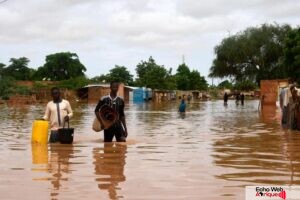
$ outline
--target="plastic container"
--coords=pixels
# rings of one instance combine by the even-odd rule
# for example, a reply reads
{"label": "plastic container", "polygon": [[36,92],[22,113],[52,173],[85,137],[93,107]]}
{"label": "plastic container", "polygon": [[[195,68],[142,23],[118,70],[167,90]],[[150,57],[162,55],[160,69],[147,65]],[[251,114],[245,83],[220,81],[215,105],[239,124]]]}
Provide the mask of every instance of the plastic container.
{"label": "plastic container", "polygon": [[33,122],[32,131],[32,135],[31,142],[34,144],[47,144],[48,142],[48,131],[49,125],[48,121],[40,120],[36,120]]}

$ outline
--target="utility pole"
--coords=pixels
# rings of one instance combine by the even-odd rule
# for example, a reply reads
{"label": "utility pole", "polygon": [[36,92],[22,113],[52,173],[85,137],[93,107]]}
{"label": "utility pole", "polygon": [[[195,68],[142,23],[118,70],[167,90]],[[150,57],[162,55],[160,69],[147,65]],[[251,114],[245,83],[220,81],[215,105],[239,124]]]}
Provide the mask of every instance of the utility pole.
{"label": "utility pole", "polygon": [[182,64],[185,64],[185,55],[183,53],[182,58]]}

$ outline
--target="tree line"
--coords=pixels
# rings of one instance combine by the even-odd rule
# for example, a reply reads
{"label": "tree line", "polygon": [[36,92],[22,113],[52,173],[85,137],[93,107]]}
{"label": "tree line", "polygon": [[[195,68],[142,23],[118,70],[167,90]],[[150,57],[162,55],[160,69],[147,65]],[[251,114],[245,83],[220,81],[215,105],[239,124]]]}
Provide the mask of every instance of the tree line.
{"label": "tree line", "polygon": [[61,87],[76,89],[84,86],[90,83],[100,83],[109,82],[113,80],[119,81],[131,86],[146,87],[154,89],[160,89],[173,90],[177,89],[182,90],[205,90],[208,86],[207,82],[203,76],[196,70],[192,70],[184,63],[178,66],[175,74],[172,73],[172,68],[167,68],[163,65],[158,64],[151,56],[148,60],[139,62],[136,67],[136,71],[137,77],[135,78],[125,66],[116,65],[106,74],[101,74],[92,78],[88,78],[85,74],[87,68],[81,63],[77,54],[69,52],[61,52],[45,56],[45,64],[36,69],[29,67],[30,60],[26,57],[16,58],[11,58],[8,65],[0,63],[0,86],[3,90],[2,95],[0,91],[0,96],[3,96],[3,93],[7,93],[6,89],[12,87],[12,82],[16,80],[45,81],[58,81]]}
{"label": "tree line", "polygon": [[261,79],[273,79],[292,78],[300,84],[300,27],[293,28],[289,25],[268,24],[264,24],[258,27],[250,27],[245,30],[234,35],[231,35],[223,39],[220,44],[214,48],[215,56],[210,71],[209,77],[216,78],[229,79],[229,81],[221,83],[228,86],[228,82],[243,85],[249,85],[254,84],[259,85]]}

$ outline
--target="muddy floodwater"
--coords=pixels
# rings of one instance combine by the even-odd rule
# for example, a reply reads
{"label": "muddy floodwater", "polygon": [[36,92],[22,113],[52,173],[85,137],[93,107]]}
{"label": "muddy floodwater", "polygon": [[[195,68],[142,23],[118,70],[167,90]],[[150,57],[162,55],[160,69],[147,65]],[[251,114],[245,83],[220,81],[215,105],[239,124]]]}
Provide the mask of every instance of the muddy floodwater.
{"label": "muddy floodwater", "polygon": [[241,200],[245,198],[244,187],[248,185],[300,185],[300,133],[283,130],[280,126],[279,111],[266,107],[264,113],[258,113],[258,101],[246,101],[244,106],[236,106],[232,100],[226,108],[222,101],[210,101],[206,102],[195,102],[188,105],[186,115],[178,115],[176,103],[146,104],[126,104],[126,113],[129,136],[127,144],[103,144],[103,133],[94,133],[91,129],[91,124],[94,117],[93,112],[95,105],[81,104],[73,104],[74,116],[71,121],[71,126],[75,128],[75,142],[71,145],[64,145],[56,144],[45,146],[31,146],[31,127],[33,120],[42,116],[44,112],[44,105],[22,106],[14,106],[0,105],[0,200],[17,199],[28,200],[57,199],[61,200],[76,199],[125,199],[134,200],[153,199],[158,200],[168,199],[172,200],[177,199],[218,199],[222,200],[233,199]]}

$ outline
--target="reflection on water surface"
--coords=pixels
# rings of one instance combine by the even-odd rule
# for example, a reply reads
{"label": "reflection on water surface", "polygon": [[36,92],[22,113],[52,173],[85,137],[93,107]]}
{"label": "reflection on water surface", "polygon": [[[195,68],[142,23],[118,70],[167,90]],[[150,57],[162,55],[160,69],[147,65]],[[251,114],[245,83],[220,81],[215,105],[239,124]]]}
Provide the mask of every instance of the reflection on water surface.
{"label": "reflection on water surface", "polygon": [[300,133],[282,130],[279,123],[279,111],[267,106],[261,114],[257,110],[258,101],[246,101],[245,106],[237,106],[231,101],[225,108],[222,101],[196,102],[188,105],[187,112],[184,116],[177,113],[177,103],[127,105],[126,111],[129,134],[128,144],[103,144],[102,135],[91,131],[91,124],[94,117],[94,105],[78,104],[73,105],[75,115],[70,124],[75,128],[75,141],[73,145],[62,145],[56,144],[45,146],[30,145],[31,123],[35,118],[39,118],[43,113],[44,105],[30,106],[19,106],[9,107],[5,105],[0,105],[0,155],[2,159],[0,163],[0,199],[137,199],[244,199],[244,185],[300,185]]}

